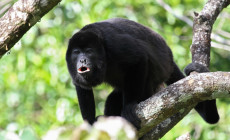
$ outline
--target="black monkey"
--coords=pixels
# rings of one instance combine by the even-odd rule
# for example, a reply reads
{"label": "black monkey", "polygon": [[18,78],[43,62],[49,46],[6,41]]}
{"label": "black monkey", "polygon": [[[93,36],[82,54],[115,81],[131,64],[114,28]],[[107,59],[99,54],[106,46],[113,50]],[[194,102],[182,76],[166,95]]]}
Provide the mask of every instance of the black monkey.
{"label": "black monkey", "polygon": [[[195,106],[195,110],[200,114],[205,121],[211,124],[217,123],[219,120],[219,116],[218,111],[216,105],[216,100],[207,100],[199,103]],[[200,73],[205,72],[209,72],[208,68],[198,63],[190,63],[184,70],[185,74],[188,75],[192,72],[195,71]]]}
{"label": "black monkey", "polygon": [[150,29],[142,25],[130,20],[118,18],[114,18],[100,22],[93,23],[85,26],[70,39],[66,55],[67,66],[73,82],[76,88],[80,107],[83,118],[85,120],[92,124],[96,120],[95,115],[95,105],[92,87],[93,87],[104,82],[109,84],[115,88],[107,98],[105,108],[104,115],[109,116],[121,116],[127,119],[137,127],[139,122],[133,111],[138,103],[150,97],[162,83],[171,84],[185,77],[184,76],[176,65],[173,60],[172,52],[162,37]]}

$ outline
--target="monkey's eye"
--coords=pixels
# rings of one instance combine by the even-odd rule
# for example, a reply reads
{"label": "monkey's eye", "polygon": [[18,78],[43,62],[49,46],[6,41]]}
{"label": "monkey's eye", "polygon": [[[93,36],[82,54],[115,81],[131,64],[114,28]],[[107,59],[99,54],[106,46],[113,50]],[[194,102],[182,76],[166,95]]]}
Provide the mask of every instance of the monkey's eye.
{"label": "monkey's eye", "polygon": [[74,49],[73,52],[75,54],[79,54],[81,52],[77,49]]}
{"label": "monkey's eye", "polygon": [[87,48],[86,51],[86,53],[92,53],[93,52],[92,48]]}

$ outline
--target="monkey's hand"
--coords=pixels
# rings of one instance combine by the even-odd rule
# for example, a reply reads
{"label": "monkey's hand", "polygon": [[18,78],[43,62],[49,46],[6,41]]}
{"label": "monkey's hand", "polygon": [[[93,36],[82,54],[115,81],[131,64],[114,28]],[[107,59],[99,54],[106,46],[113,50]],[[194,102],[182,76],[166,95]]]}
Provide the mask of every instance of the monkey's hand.
{"label": "monkey's hand", "polygon": [[209,72],[208,68],[198,63],[191,63],[187,66],[186,67],[184,70],[185,74],[188,76],[191,72],[195,71],[199,73],[205,72]]}

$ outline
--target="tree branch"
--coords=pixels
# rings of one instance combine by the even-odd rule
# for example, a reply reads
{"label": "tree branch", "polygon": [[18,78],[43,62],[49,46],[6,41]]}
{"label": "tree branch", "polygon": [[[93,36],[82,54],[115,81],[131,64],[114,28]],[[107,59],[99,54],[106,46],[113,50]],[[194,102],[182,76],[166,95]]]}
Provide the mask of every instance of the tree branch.
{"label": "tree branch", "polygon": [[[179,81],[160,92],[159,92],[151,98],[139,104],[137,108],[136,112],[139,116],[141,120],[141,128],[139,132],[139,137],[142,137],[142,139],[158,139],[162,137],[166,133],[190,111],[197,103],[201,101],[214,99],[215,92],[213,87],[218,88],[216,81],[218,80],[218,77],[215,77],[214,81],[211,81],[210,89],[207,89],[206,88],[207,85],[210,79],[206,77],[206,81],[196,81],[198,85],[192,87],[195,89],[195,90],[192,89],[189,83],[194,81],[192,80],[184,81],[184,79]],[[192,58],[193,62],[201,64],[208,67],[210,59],[210,36],[212,31],[212,27],[217,17],[222,10],[230,4],[230,0],[209,0],[205,5],[201,13],[195,13],[195,16],[193,28],[193,41],[191,46]],[[228,89],[222,91],[225,97],[229,97],[229,86]],[[199,92],[194,94],[194,91],[200,88],[200,90],[206,89],[207,92]],[[177,83],[181,83],[180,89],[179,91]],[[182,85],[185,81],[189,85]],[[224,89],[223,84],[219,89]],[[170,104],[174,104],[171,109]],[[229,84],[225,83],[226,88]],[[189,93],[189,89],[193,94]],[[207,83],[206,86],[202,83]],[[159,3],[162,0],[158,0]],[[218,92],[220,96],[222,94]],[[147,134],[145,133],[151,131]],[[203,85],[203,87],[199,85]],[[182,90],[188,91],[186,92]],[[170,95],[168,94],[170,91]],[[227,92],[228,94],[224,94]],[[222,81],[219,82],[222,83]]]}
{"label": "tree branch", "polygon": [[[172,121],[176,117],[186,115],[197,103],[205,100],[209,100],[219,98],[230,98],[230,72],[211,72],[208,73],[193,74],[171,85],[159,92],[155,94],[150,98],[138,104],[136,109],[136,113],[141,121],[141,128],[138,133],[139,137],[141,137],[154,127],[155,132],[151,134],[151,139],[153,138],[157,139],[165,134],[162,133],[162,128],[164,129],[168,127]],[[148,139],[146,135],[143,139]],[[174,115],[172,118],[168,118],[173,115]],[[175,113],[180,113],[175,115]],[[165,121],[162,123],[160,122]],[[147,135],[150,136],[150,134]]]}
{"label": "tree branch", "polygon": [[188,108],[183,112],[179,112],[173,115],[172,117],[168,118],[149,131],[149,132],[142,137],[142,140],[152,140],[156,139],[157,140],[164,136],[167,132],[173,128],[180,120],[181,122],[181,119],[185,117],[190,111],[192,109],[196,106],[195,105],[191,105],[186,107]]}
{"label": "tree branch", "polygon": [[201,64],[207,67],[209,67],[210,57],[210,44],[211,40],[210,38],[212,30],[212,27],[217,17],[222,10],[223,8],[227,7],[230,3],[230,1],[228,0],[208,0],[200,14],[199,13],[195,13],[193,29],[193,38],[191,47],[192,57],[192,62]]}
{"label": "tree branch", "polygon": [[230,46],[222,44],[220,44],[216,42],[212,41],[211,43],[212,47],[222,49],[228,51],[230,51]]}
{"label": "tree branch", "polygon": [[11,6],[12,1],[10,0],[3,0],[5,1],[1,1],[0,4],[0,18],[3,14],[3,13],[7,11]]}
{"label": "tree branch", "polygon": [[20,40],[23,35],[36,23],[40,20],[42,16],[43,16],[48,12],[62,0],[18,0],[8,11],[8,12],[4,14],[4,16],[0,18],[0,28],[1,26],[0,35],[0,58],[9,50],[13,47],[16,42]]}

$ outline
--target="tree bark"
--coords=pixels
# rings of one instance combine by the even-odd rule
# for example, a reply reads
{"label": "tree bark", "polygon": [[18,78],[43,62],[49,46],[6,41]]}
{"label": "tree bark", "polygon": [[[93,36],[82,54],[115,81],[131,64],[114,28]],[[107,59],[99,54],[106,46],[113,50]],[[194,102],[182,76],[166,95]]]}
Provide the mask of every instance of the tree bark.
{"label": "tree bark", "polygon": [[179,112],[175,114],[169,118],[168,118],[153,128],[152,127],[151,131],[144,135],[141,139],[142,140],[157,140],[164,136],[168,131],[172,129],[175,125],[189,113],[191,109],[195,107],[195,105],[189,105],[191,106],[187,106],[186,110],[183,112]]}
{"label": "tree bark", "polygon": [[193,31],[193,38],[191,48],[192,58],[192,62],[201,64],[207,67],[209,67],[210,59],[210,50],[211,34],[213,25],[220,12],[221,12],[223,8],[227,7],[230,3],[230,1],[228,0],[208,0],[208,1],[205,5],[202,11],[199,13],[194,12],[195,18],[194,16]]}
{"label": "tree bark", "polygon": [[[172,123],[172,118],[168,118],[178,112],[182,114],[185,112],[189,112],[197,103],[205,100],[209,100],[219,98],[230,98],[230,72],[211,72],[209,73],[193,74],[171,85],[159,92],[150,98],[138,104],[136,109],[136,113],[141,121],[141,128],[138,133],[139,133],[139,137],[143,136],[147,132],[159,124],[166,119],[165,125],[161,124],[163,126],[168,126],[169,123]],[[161,129],[155,128],[155,134],[161,133],[162,136],[162,129],[167,127],[160,127]],[[152,135],[152,139],[157,137],[156,135]]]}
{"label": "tree bark", "polygon": [[13,47],[15,43],[17,43],[26,32],[35,24],[47,13],[62,0],[18,0],[4,15],[4,16],[0,18],[0,26],[1,30],[0,31],[0,58],[8,51]]}
{"label": "tree bark", "polygon": [[[210,57],[210,40],[211,42],[210,36],[212,31],[212,27],[216,19],[221,11],[230,4],[230,0],[208,0],[200,14],[196,13],[195,12],[195,16],[193,26],[193,39],[191,47],[192,58],[192,62],[201,64],[207,67],[209,67]],[[157,118],[157,124],[156,122],[155,124],[156,115],[155,117],[152,113],[153,116],[149,115],[152,114],[147,115],[150,119],[145,121],[142,117],[142,126],[143,126],[139,132],[139,137],[143,137],[141,138],[145,140],[154,139],[158,139],[165,135],[168,131],[176,125],[186,114],[190,112],[190,110],[200,101],[196,100],[198,101],[190,101],[191,103],[184,104],[185,108],[182,107],[184,111],[179,111],[174,110],[174,115],[164,110],[161,111],[161,113],[167,112],[166,115],[167,116],[171,118],[164,117],[164,119],[162,119],[162,115]],[[152,110],[156,107],[151,107]],[[156,108],[157,110],[162,108]],[[186,88],[190,88],[188,87],[183,87]],[[159,100],[155,100],[156,102]],[[138,110],[137,108],[137,112],[138,114]],[[204,98],[199,97],[202,99]],[[188,96],[190,95],[189,93]],[[173,110],[168,110],[171,111]],[[147,134],[145,133],[148,132]]]}

